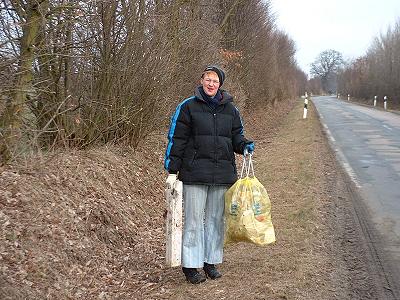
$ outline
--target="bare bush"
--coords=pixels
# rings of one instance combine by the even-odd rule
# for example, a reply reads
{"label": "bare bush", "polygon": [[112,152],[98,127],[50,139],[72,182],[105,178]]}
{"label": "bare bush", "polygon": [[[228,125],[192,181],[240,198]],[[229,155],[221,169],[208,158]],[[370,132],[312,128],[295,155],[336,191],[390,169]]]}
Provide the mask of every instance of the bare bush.
{"label": "bare bush", "polygon": [[360,99],[371,100],[377,95],[381,103],[384,96],[388,96],[391,106],[400,107],[400,18],[393,28],[389,28],[386,33],[374,39],[371,44],[365,56],[358,58],[349,64],[339,75],[339,89],[342,94],[349,94]]}
{"label": "bare bush", "polygon": [[40,149],[72,146],[82,148],[97,144],[114,143],[135,147],[138,141],[167,121],[173,107],[184,98],[193,93],[201,72],[207,64],[216,63],[226,68],[229,75],[224,87],[230,89],[242,107],[256,103],[272,103],[294,97],[304,84],[305,75],[298,68],[294,60],[295,48],[293,41],[284,33],[276,29],[269,2],[258,0],[245,1],[237,0],[204,1],[184,0],[150,1],[141,0],[93,1],[52,0],[22,1],[3,0],[1,4],[0,25],[1,62],[0,67],[1,158],[4,163],[14,156]]}

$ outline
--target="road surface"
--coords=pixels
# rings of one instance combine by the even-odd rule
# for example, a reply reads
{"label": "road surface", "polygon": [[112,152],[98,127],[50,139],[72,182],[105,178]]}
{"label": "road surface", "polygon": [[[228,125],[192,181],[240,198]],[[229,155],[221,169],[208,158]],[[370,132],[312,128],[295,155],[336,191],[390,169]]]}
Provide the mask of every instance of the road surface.
{"label": "road surface", "polygon": [[369,220],[362,220],[365,224],[365,233],[371,244],[372,249],[387,278],[388,289],[393,290],[394,299],[399,297],[400,271],[400,115],[368,107],[353,104],[349,102],[336,99],[335,97],[321,96],[312,99],[338,159],[353,181],[365,207],[366,213],[356,212],[363,218],[369,218]]}

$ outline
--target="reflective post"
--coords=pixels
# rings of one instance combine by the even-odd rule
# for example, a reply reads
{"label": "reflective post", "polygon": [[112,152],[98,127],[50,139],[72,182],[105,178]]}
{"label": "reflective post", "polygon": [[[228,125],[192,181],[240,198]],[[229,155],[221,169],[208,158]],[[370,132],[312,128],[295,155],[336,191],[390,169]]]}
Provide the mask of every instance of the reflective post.
{"label": "reflective post", "polygon": [[307,111],[308,107],[307,109],[308,103],[308,95],[306,91],[305,95],[304,106],[303,114],[303,118],[304,120],[307,116]]}

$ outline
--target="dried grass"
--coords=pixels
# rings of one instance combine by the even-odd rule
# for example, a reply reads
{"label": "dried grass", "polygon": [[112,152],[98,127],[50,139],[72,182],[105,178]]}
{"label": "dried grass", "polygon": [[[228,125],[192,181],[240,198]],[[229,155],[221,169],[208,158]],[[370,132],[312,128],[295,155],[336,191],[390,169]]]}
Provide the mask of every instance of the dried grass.
{"label": "dried grass", "polygon": [[31,159],[25,167],[15,166],[0,173],[0,223],[2,227],[0,255],[2,272],[0,293],[2,299],[13,298],[63,298],[84,299],[100,297],[120,298],[127,294],[132,294],[132,287],[150,286],[161,279],[163,247],[164,240],[162,210],[164,205],[163,190],[162,151],[151,148],[157,145],[159,137],[152,136],[147,145],[137,152],[112,148],[97,149],[85,152],[57,153],[47,156],[40,160]]}
{"label": "dried grass", "polygon": [[308,120],[301,120],[302,103],[285,102],[275,107],[260,107],[244,115],[246,135],[256,141],[255,166],[256,175],[268,190],[272,203],[272,216],[277,236],[276,244],[263,248],[241,243],[226,247],[225,261],[220,268],[225,275],[220,279],[197,286],[186,284],[179,268],[164,268],[164,198],[163,191],[165,174],[162,168],[166,129],[160,134],[153,134],[140,144],[137,152],[127,149],[106,147],[85,151],[51,153],[42,157],[31,158],[24,164],[0,169],[0,299],[202,299],[206,298],[277,299],[349,299],[351,286],[363,286],[367,292],[371,292],[359,253],[353,263],[358,280],[354,281],[342,257],[354,248],[340,249],[347,245],[340,237],[344,230],[345,196],[336,186],[340,179],[333,156],[329,150],[311,105]]}

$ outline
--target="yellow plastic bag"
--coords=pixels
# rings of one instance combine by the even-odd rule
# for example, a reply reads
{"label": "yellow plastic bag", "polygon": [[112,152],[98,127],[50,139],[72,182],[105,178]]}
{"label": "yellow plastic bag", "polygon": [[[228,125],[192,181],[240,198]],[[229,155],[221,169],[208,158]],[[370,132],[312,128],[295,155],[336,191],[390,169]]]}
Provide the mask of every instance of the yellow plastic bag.
{"label": "yellow plastic bag", "polygon": [[[275,242],[275,233],[271,218],[271,203],[266,190],[254,175],[254,170],[252,177],[249,177],[249,169],[253,170],[251,154],[247,163],[245,157],[244,159],[241,177],[225,194],[225,213],[226,221],[225,244],[242,241],[252,243],[263,246]],[[247,171],[246,177],[242,178],[244,169]]]}

